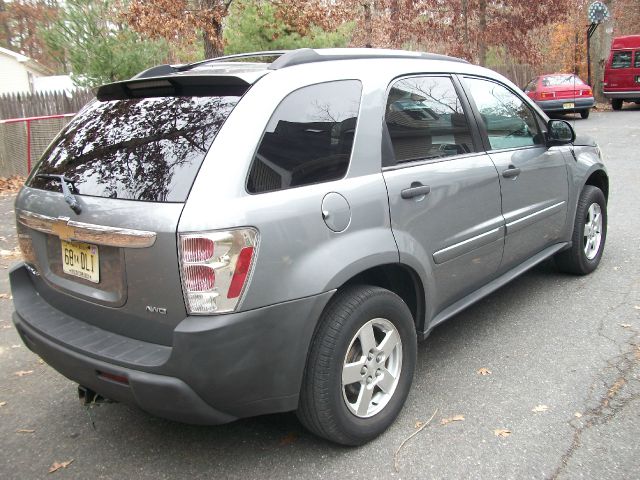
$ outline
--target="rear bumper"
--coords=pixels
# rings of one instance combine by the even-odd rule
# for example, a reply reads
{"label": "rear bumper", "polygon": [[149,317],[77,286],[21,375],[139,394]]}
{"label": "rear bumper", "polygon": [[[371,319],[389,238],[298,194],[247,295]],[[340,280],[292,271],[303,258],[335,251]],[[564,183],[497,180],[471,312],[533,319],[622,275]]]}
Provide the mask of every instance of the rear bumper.
{"label": "rear bumper", "polygon": [[605,98],[612,99],[620,99],[634,101],[640,101],[640,88],[636,90],[626,91],[602,91]]}
{"label": "rear bumper", "polygon": [[[536,102],[544,112],[574,112],[586,109],[591,108],[595,105],[595,101],[593,97],[588,98],[566,99],[553,100],[537,101]],[[574,108],[563,108],[566,103],[574,103]]]}
{"label": "rear bumper", "polygon": [[[27,346],[63,375],[110,399],[136,405],[150,413],[181,422],[197,424],[222,424],[244,417],[296,409],[308,349],[317,320],[333,292],[318,295],[241,313],[206,317],[188,317],[175,328],[172,347],[156,345],[114,334],[67,315],[53,308],[38,295],[33,282],[41,281],[22,266],[9,272],[15,307],[13,318],[17,330]],[[126,377],[128,384],[105,378],[101,373]]]}

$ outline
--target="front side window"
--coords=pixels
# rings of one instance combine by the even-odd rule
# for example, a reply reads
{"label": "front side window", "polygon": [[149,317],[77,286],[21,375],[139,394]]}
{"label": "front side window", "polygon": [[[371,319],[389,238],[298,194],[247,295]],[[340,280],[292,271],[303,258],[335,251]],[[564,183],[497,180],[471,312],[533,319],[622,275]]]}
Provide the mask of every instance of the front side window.
{"label": "front side window", "polygon": [[491,81],[473,78],[465,78],[465,82],[485,125],[491,149],[493,150],[524,147],[542,144],[543,140],[534,114],[527,104],[518,96],[506,87]]}
{"label": "front side window", "polygon": [[632,51],[618,51],[614,52],[612,60],[611,68],[617,69],[618,68],[627,68],[631,67],[631,61]]}
{"label": "front side window", "polygon": [[451,79],[447,77],[413,77],[397,81],[390,89],[386,107],[385,120],[393,148],[396,163],[445,157],[473,152],[474,148],[470,128],[459,98]]}
{"label": "front side window", "polygon": [[346,80],[313,85],[302,88],[288,95],[277,108],[269,121],[252,165],[247,182],[247,190],[251,193],[260,193],[341,179],[347,173],[352,150],[361,94],[361,82],[354,80]]}

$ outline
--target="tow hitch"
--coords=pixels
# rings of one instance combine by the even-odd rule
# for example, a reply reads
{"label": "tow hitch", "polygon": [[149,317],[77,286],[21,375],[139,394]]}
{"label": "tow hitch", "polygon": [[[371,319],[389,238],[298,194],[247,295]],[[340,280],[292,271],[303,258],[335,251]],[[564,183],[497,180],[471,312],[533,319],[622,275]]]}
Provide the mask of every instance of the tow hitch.
{"label": "tow hitch", "polygon": [[112,401],[100,395],[94,391],[86,387],[79,385],[78,390],[79,399],[81,404],[86,406],[87,405],[105,403],[112,403]]}

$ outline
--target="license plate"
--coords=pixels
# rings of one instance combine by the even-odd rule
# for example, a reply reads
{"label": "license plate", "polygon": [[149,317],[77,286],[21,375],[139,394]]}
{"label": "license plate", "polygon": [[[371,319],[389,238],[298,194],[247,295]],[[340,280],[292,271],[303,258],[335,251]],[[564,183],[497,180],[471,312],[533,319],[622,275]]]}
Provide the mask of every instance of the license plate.
{"label": "license plate", "polygon": [[61,239],[61,245],[63,272],[71,275],[76,276],[95,283],[99,283],[100,279],[99,272],[99,254],[97,246],[85,243],[75,242],[68,242]]}
{"label": "license plate", "polygon": [[575,104],[571,102],[567,103],[564,103],[563,106],[564,109],[570,109],[575,107]]}

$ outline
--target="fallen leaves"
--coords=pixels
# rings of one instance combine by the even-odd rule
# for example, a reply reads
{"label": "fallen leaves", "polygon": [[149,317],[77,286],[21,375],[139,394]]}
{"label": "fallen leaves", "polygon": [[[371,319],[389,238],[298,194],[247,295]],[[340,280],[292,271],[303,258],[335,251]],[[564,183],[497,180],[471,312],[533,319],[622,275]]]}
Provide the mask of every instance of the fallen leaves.
{"label": "fallen leaves", "polygon": [[12,325],[4,325],[0,328],[5,329],[9,329],[13,328]]}
{"label": "fallen leaves", "polygon": [[1,295],[0,293],[0,299],[11,299],[13,298],[12,295],[6,293],[2,293]]}
{"label": "fallen leaves", "polygon": [[581,418],[583,416],[582,413],[578,412],[575,412],[574,415],[574,417],[579,418]]}
{"label": "fallen leaves", "polygon": [[0,407],[3,407],[8,404],[7,403],[6,401],[2,401],[1,403],[0,401]]}
{"label": "fallen leaves", "polygon": [[31,370],[22,370],[14,373],[15,376],[21,377],[32,374],[35,371]]}
{"label": "fallen leaves", "polygon": [[18,429],[17,428],[16,433],[34,433],[35,431],[35,429]]}
{"label": "fallen leaves", "polygon": [[478,374],[484,376],[491,375],[492,373],[490,370],[484,367],[480,368],[477,371]]}
{"label": "fallen leaves", "polygon": [[626,384],[626,380],[622,377],[621,377],[616,380],[616,381],[609,389],[607,393],[608,398],[612,398],[616,396],[621,388]]}
{"label": "fallen leaves", "polygon": [[0,257],[5,260],[13,260],[18,259],[22,257],[22,254],[19,246],[18,246],[11,250],[1,249],[0,250]]}
{"label": "fallen leaves", "polygon": [[71,460],[60,462],[54,461],[54,462],[51,466],[48,471],[49,473],[53,473],[59,470],[60,469],[66,469],[70,464],[74,462],[74,459],[69,459]]}
{"label": "fallen leaves", "polygon": [[297,436],[295,433],[291,432],[284,437],[280,440],[279,445],[281,447],[283,447],[292,444],[297,440]]}
{"label": "fallen leaves", "polygon": [[17,175],[15,175],[8,177],[0,177],[0,194],[4,194],[3,195],[16,193],[22,186],[24,184],[25,178]]}
{"label": "fallen leaves", "polygon": [[547,411],[550,408],[546,405],[541,405],[543,404],[539,405],[538,405],[532,409],[532,412],[538,413]]}
{"label": "fallen leaves", "polygon": [[465,419],[463,415],[455,415],[455,416],[444,418],[440,421],[441,425],[446,425],[450,423],[455,422],[464,421],[464,419]]}
{"label": "fallen leaves", "polygon": [[624,323],[619,325],[623,328],[626,328],[627,329],[632,327],[632,325],[627,323]]}
{"label": "fallen leaves", "polygon": [[495,429],[494,431],[494,435],[501,438],[505,438],[511,435],[512,432],[508,429]]}

